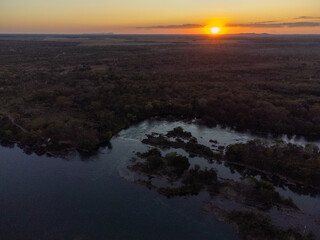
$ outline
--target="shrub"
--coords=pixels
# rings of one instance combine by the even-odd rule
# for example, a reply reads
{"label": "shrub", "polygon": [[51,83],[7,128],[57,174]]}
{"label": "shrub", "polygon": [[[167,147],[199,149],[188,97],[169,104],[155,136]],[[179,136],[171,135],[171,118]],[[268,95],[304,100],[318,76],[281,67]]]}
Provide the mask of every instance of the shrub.
{"label": "shrub", "polygon": [[168,166],[170,166],[184,170],[187,170],[189,168],[190,164],[188,158],[184,156],[180,155],[175,152],[170,152],[172,153],[168,153],[165,157],[168,162]]}
{"label": "shrub", "polygon": [[213,157],[214,155],[211,149],[208,147],[198,143],[196,138],[192,137],[186,145],[186,147],[187,151],[198,155],[202,155],[208,157]]}
{"label": "shrub", "polygon": [[153,171],[160,168],[163,164],[164,163],[162,158],[159,156],[155,155],[151,155],[147,157],[146,162],[146,167],[148,171]]}
{"label": "shrub", "polygon": [[187,138],[191,138],[192,136],[193,135],[189,132],[184,131],[182,127],[177,127],[167,133],[167,136],[170,137],[174,137]]}
{"label": "shrub", "polygon": [[151,149],[147,152],[145,153],[143,153],[141,155],[141,157],[146,158],[150,156],[156,156],[161,157],[161,151],[160,153],[159,149],[155,148]]}

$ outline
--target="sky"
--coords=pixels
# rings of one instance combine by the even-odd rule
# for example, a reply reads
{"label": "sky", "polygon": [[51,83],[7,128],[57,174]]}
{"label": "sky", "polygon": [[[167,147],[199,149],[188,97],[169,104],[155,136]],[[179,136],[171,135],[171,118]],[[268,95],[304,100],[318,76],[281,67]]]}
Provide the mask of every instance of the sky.
{"label": "sky", "polygon": [[196,34],[209,33],[208,29],[212,27],[221,27],[221,33],[231,34],[244,33],[302,34],[320,34],[320,0],[0,0],[0,33],[105,33],[112,32],[116,34]]}

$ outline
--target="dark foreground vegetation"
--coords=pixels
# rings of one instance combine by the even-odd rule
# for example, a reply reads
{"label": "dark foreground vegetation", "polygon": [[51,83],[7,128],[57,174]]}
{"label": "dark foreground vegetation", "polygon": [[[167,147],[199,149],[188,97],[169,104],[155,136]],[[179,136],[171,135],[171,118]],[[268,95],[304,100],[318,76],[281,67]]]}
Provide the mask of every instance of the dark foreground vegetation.
{"label": "dark foreground vegetation", "polygon": [[177,127],[172,130],[167,132],[169,133],[166,134],[167,137],[181,138],[185,139],[189,139],[193,136],[192,135],[190,132],[184,131],[182,127]]}
{"label": "dark foreground vegetation", "polygon": [[260,141],[252,141],[242,144],[229,145],[226,150],[225,159],[228,161],[242,164],[262,170],[272,175],[283,177],[290,181],[304,183],[302,184],[319,188],[320,178],[320,152],[317,146],[309,144],[304,147],[291,144],[286,144],[282,142],[270,146]]}
{"label": "dark foreground vegetation", "polygon": [[[320,150],[316,145],[308,144],[305,147],[279,141],[272,144],[258,140],[250,141],[246,143],[232,144],[227,147],[224,153],[218,153],[214,152],[208,147],[198,143],[197,139],[192,136],[190,132],[185,132],[180,126],[170,131],[166,134],[153,133],[147,136],[142,142],[149,145],[165,149],[168,148],[183,149],[192,156],[196,156],[205,158],[210,162],[223,159],[227,165],[239,165],[244,167],[244,169],[249,168],[265,173],[271,177],[277,177],[288,182],[298,183],[315,188],[319,188],[320,178]],[[176,138],[171,141],[168,137]],[[186,141],[181,141],[182,137]],[[213,140],[209,142],[217,142]]]}
{"label": "dark foreground vegetation", "polygon": [[[217,175],[215,168],[201,167],[195,163],[191,165],[188,158],[173,152],[162,155],[159,149],[153,148],[144,153],[137,153],[138,159],[134,158],[133,165],[128,167],[143,178],[138,178],[137,182],[146,186],[169,198],[180,196],[197,195],[201,192],[207,192],[210,200],[204,202],[205,209],[220,219],[236,225],[243,238],[249,240],[269,240],[273,239],[296,240],[312,240],[316,239],[312,232],[306,231],[307,224],[303,230],[299,217],[303,218],[306,213],[304,209],[300,210],[292,199],[281,196],[272,183],[255,177],[258,172],[263,179],[269,175],[275,175],[281,178],[281,182],[288,184],[299,181],[304,186],[313,183],[313,187],[318,187],[313,176],[319,175],[319,147],[309,144],[304,147],[285,143],[281,141],[273,142],[263,142],[256,140],[245,143],[229,145],[219,156],[218,160],[224,160],[226,165],[243,167],[248,170],[243,172],[243,177],[237,180],[227,179]],[[148,135],[142,142],[165,150],[172,149],[184,149],[191,156],[195,156],[209,160],[209,164],[216,160],[215,155],[210,157],[205,154],[189,151],[190,141],[199,145],[197,149],[207,147],[198,143],[197,139],[189,132],[184,131],[180,126],[164,134],[154,133]],[[305,172],[299,179],[291,178],[300,172]],[[215,148],[219,147],[218,142],[211,139],[208,144],[214,143]],[[317,224],[315,217],[312,221]],[[270,169],[265,168],[270,165]],[[312,231],[316,230],[312,227]]]}
{"label": "dark foreground vegetation", "polygon": [[217,159],[221,158],[221,154],[214,153],[210,148],[202,144],[198,143],[197,139],[191,136],[190,137],[187,141],[182,141],[179,137],[177,138],[173,141],[165,137],[171,134],[170,130],[165,136],[162,134],[158,134],[154,133],[150,135],[147,135],[147,138],[142,140],[142,143],[162,148],[179,148],[183,149],[187,152],[192,156],[196,156],[203,157],[212,162],[213,158]]}
{"label": "dark foreground vegetation", "polygon": [[216,172],[212,169],[208,170],[208,169],[201,170],[199,166],[197,165],[190,169],[189,170],[190,164],[188,158],[178,154],[175,152],[171,152],[162,157],[161,153],[158,149],[154,148],[145,153],[138,153],[138,157],[139,156],[146,161],[136,163],[129,168],[139,173],[146,174],[149,176],[155,175],[166,179],[172,183],[176,181],[181,181],[182,185],[175,187],[161,187],[157,188],[158,192],[168,197],[179,196],[192,195],[196,195],[204,189],[208,190],[212,194],[216,194],[219,189],[219,185]]}
{"label": "dark foreground vegetation", "polygon": [[223,181],[221,186],[222,192],[226,192],[225,197],[230,198],[239,202],[256,207],[257,209],[264,210],[270,209],[274,206],[279,206],[279,207],[283,206],[294,209],[299,209],[295,204],[291,198],[284,198],[275,190],[274,185],[270,182],[256,179],[252,177],[248,177],[238,182],[230,181]]}
{"label": "dark foreground vegetation", "polygon": [[[186,157],[173,152],[168,153],[163,157],[161,153],[156,147],[144,153],[137,153],[137,156],[143,159],[128,167],[139,174],[149,176],[149,181],[139,181],[142,183],[152,188],[156,188],[159,193],[168,197],[192,195],[196,195],[200,193],[200,191],[207,191],[212,196],[219,194],[224,197],[247,205],[251,205],[259,209],[266,210],[274,206],[285,207],[295,209],[299,209],[290,198],[283,198],[275,189],[272,183],[266,181],[258,180],[252,177],[248,178],[245,178],[238,182],[231,180],[218,180],[216,171],[212,168],[210,169],[206,168],[202,169],[197,164],[190,168],[189,159]],[[154,176],[168,181],[171,185],[166,187],[153,185],[151,181],[150,181]],[[171,186],[173,183],[178,183],[177,185]]]}
{"label": "dark foreground vegetation", "polygon": [[[156,147],[144,153],[137,153],[138,159],[133,159],[133,165],[128,167],[141,176],[148,177],[148,180],[138,179],[137,182],[157,191],[161,194],[169,198],[180,196],[198,195],[202,191],[207,191],[210,195],[212,199],[217,198],[230,200],[239,204],[243,204],[243,208],[247,209],[245,206],[256,209],[255,211],[243,210],[243,211],[226,209],[219,207],[217,211],[211,211],[216,215],[228,222],[234,223],[243,237],[249,240],[257,239],[260,240],[311,240],[315,239],[312,233],[304,234],[298,229],[291,229],[286,230],[273,224],[270,216],[261,214],[258,210],[265,212],[273,207],[281,209],[290,209],[295,211],[299,210],[292,200],[284,198],[276,191],[272,183],[266,181],[258,180],[252,177],[243,179],[237,182],[232,180],[218,179],[216,171],[212,169],[205,168],[203,169],[198,165],[191,167],[188,158],[173,152],[167,153],[164,157]],[[154,178],[165,180],[167,186],[159,185],[151,180]]]}
{"label": "dark foreground vegetation", "polygon": [[[192,156],[196,156],[205,158],[211,162],[215,159],[219,159],[223,156],[219,153],[215,153],[208,147],[202,144],[199,144],[197,139],[189,132],[184,131],[182,127],[177,127],[170,131],[165,134],[154,133],[147,135],[146,134],[147,138],[143,139],[142,143],[157,147],[164,149],[168,148],[174,148],[178,149],[180,148],[184,150]],[[175,140],[168,139],[172,138]]]}
{"label": "dark foreground vegetation", "polygon": [[249,129],[266,132],[320,136],[320,70],[319,55],[320,45],[319,36],[296,36],[292,37],[278,36],[251,37],[245,36],[220,37],[204,36],[21,36],[1,35],[0,40],[0,139],[2,143],[18,142],[23,146],[38,153],[55,152],[74,149],[91,152],[103,144],[108,142],[113,134],[135,122],[157,115],[164,116],[172,115],[184,118],[199,117],[208,125],[222,124],[241,129]]}

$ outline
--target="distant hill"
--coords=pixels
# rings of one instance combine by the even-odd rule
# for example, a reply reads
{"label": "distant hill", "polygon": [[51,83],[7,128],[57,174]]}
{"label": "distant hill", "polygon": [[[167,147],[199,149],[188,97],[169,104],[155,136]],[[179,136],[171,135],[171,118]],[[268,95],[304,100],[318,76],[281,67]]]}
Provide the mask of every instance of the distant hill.
{"label": "distant hill", "polygon": [[108,33],[89,33],[79,34],[82,35],[91,35],[92,37],[92,35],[96,36],[107,35],[114,35],[114,33],[110,32]]}

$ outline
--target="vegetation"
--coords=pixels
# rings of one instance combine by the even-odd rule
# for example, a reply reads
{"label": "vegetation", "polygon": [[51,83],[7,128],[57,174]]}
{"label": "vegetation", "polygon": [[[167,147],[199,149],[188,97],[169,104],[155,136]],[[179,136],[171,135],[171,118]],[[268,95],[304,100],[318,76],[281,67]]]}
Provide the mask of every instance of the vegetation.
{"label": "vegetation", "polygon": [[151,156],[149,156],[146,160],[146,167],[147,171],[153,171],[158,169],[163,165],[163,161],[161,157],[153,155]]}
{"label": "vegetation", "polygon": [[182,181],[183,185],[178,187],[162,187],[158,189],[158,192],[170,198],[176,196],[197,195],[201,191],[205,189],[212,195],[215,195],[219,193],[219,187],[220,185],[217,178],[217,174],[215,170],[211,168],[210,170],[207,169],[201,170],[199,166],[195,164],[195,167],[186,172],[182,177]]}
{"label": "vegetation", "polygon": [[161,153],[158,149],[154,148],[145,153],[138,153],[138,154],[141,158],[145,159],[145,162],[140,163],[140,162],[135,165],[135,169],[138,169],[143,172],[148,174],[152,173],[159,174],[163,173],[168,175],[172,175],[179,177],[186,171],[187,171],[190,165],[188,158],[178,154],[175,152],[168,153],[165,157],[162,157]]}
{"label": "vegetation", "polygon": [[285,230],[278,227],[273,224],[269,216],[263,215],[258,212],[254,211],[231,211],[227,217],[228,221],[235,223],[238,227],[239,232],[243,235],[245,239],[251,240],[255,239],[256,240],[314,240],[315,238],[312,233],[305,234],[301,234],[299,230],[295,229],[291,229]]}
{"label": "vegetation", "polygon": [[150,36],[86,36],[86,39],[66,36],[55,41],[55,36],[50,36],[50,41],[44,36],[13,36],[9,38],[0,38],[0,137],[2,142],[18,142],[23,146],[41,154],[48,151],[56,152],[73,149],[90,152],[109,141],[113,134],[135,122],[154,116],[176,116],[180,118],[200,118],[208,125],[223,124],[239,129],[250,129],[256,131],[305,135],[320,135],[320,109],[319,64],[317,52],[319,41],[318,36],[300,37],[291,37],[253,38],[229,36],[221,37],[218,42],[204,36],[170,36],[166,37]]}
{"label": "vegetation", "polygon": [[276,192],[273,184],[269,182],[255,179],[256,178],[251,177],[249,180],[255,184],[254,189],[255,187],[255,192],[253,195],[255,199],[255,201],[259,202],[263,204],[267,207],[271,207],[273,204],[277,204],[277,203],[289,206],[294,208],[298,208],[297,207],[293,202],[294,201],[290,198],[286,199],[282,198],[278,192]]}
{"label": "vegetation", "polygon": [[182,127],[177,127],[167,133],[166,136],[169,137],[178,137],[188,139],[192,137],[192,134],[189,132],[184,131]]}
{"label": "vegetation", "polygon": [[[266,181],[258,180],[252,177],[243,179],[242,181],[238,182],[231,180],[223,180],[219,181],[216,172],[212,167],[211,169],[205,168],[201,170],[200,166],[196,164],[193,168],[189,169],[190,165],[188,158],[178,154],[175,152],[171,152],[162,157],[161,152],[155,148],[143,153],[136,154],[141,157],[145,161],[136,163],[132,168],[134,170],[148,175],[152,174],[164,177],[172,183],[178,181],[180,186],[176,187],[155,187],[158,191],[160,193],[168,197],[191,195],[197,195],[200,191],[205,190],[212,195],[215,195],[219,193],[225,197],[248,205],[252,205],[260,209],[266,210],[274,206],[285,207],[296,209],[299,209],[290,198],[287,199],[280,196],[280,195],[275,189],[272,183]],[[149,188],[152,184],[148,181]]]}
{"label": "vegetation", "polygon": [[[157,188],[158,192],[168,197],[178,196],[193,195],[197,195],[200,191],[205,189],[212,194],[217,194],[219,191],[219,184],[216,171],[213,169],[208,170],[207,168],[201,170],[199,165],[195,165],[193,169],[189,169],[190,165],[188,158],[184,156],[180,155],[175,152],[171,152],[162,157],[161,153],[158,149],[154,148],[144,153],[138,153],[137,155],[145,161],[136,163],[130,168],[134,170],[148,175],[152,174],[157,175],[168,178],[169,182],[177,181],[181,181],[182,185],[178,187],[163,187]],[[152,185],[150,182],[142,182],[150,187]]]}
{"label": "vegetation", "polygon": [[176,152],[173,152],[166,154],[165,158],[167,161],[167,165],[170,167],[174,168],[174,170],[177,175],[181,175],[184,171],[188,170],[190,165],[188,158],[177,154]]}
{"label": "vegetation", "polygon": [[[261,210],[266,210],[274,206],[280,207],[284,206],[293,209],[299,209],[292,200],[281,197],[270,182],[259,180],[252,177],[246,178],[238,182],[231,180],[218,180],[217,174],[215,170],[206,168],[202,170],[199,165],[195,165],[193,168],[189,169],[190,164],[187,157],[179,155],[175,152],[168,153],[165,157],[161,157],[161,152],[155,148],[143,153],[137,153],[141,157],[146,161],[136,163],[131,169],[149,175],[149,180],[138,180],[139,183],[144,185],[150,189],[155,189],[161,194],[169,198],[177,196],[183,196],[196,195],[205,190],[210,193],[212,197],[219,194],[222,199],[228,199],[237,203],[251,206]],[[223,208],[219,208],[219,212],[226,216],[226,220],[237,225],[240,233],[244,236],[244,239],[253,240],[253,239],[264,240],[315,240],[313,233],[303,234],[297,229],[291,229],[285,230],[276,226],[271,222],[271,218],[256,211],[231,211]],[[174,186],[158,187],[152,183],[151,179],[149,174],[154,174],[168,180],[169,184],[177,184]],[[150,159],[157,159],[155,167],[150,168]]]}
{"label": "vegetation", "polygon": [[204,170],[200,170],[200,166],[199,165],[195,165],[193,169],[190,169],[189,173],[185,178],[183,181],[185,184],[193,184],[197,183],[202,184],[209,185],[217,181],[217,174],[212,167],[209,171],[206,167]]}
{"label": "vegetation", "polygon": [[147,158],[151,156],[161,157],[161,153],[159,149],[155,148],[153,148],[149,150],[146,152],[139,155],[143,158]]}
{"label": "vegetation", "polygon": [[285,198],[281,197],[279,193],[275,191],[275,189],[272,183],[266,181],[258,180],[252,177],[250,177],[242,180],[243,181],[237,182],[229,181],[224,184],[225,190],[223,191],[227,192],[231,190],[236,193],[236,195],[232,194],[232,197],[236,197],[240,201],[248,205],[252,205],[262,210],[266,210],[274,206],[284,206],[289,208],[298,209],[291,198]]}
{"label": "vegetation", "polygon": [[150,173],[154,173],[158,171],[164,164],[164,161],[159,150],[155,148],[153,148],[147,152],[140,154],[140,157],[144,158],[146,160],[143,164],[139,164],[136,166],[139,166],[142,170],[143,172]]}
{"label": "vegetation", "polygon": [[214,157],[214,155],[212,151],[209,147],[205,146],[206,145],[199,144],[196,138],[192,137],[186,145],[185,147],[187,152],[188,152],[195,155],[205,156],[210,158]]}
{"label": "vegetation", "polygon": [[318,188],[320,180],[320,152],[318,147],[314,145],[307,145],[304,147],[291,144],[286,144],[282,142],[279,142],[274,145],[270,146],[260,141],[256,140],[243,144],[239,144],[229,145],[226,150],[225,159],[228,161],[247,165],[266,171],[270,174],[284,176],[290,180],[300,182]]}
{"label": "vegetation", "polygon": [[216,172],[212,167],[209,171],[206,167],[204,170],[200,170],[200,166],[199,165],[195,165],[193,169],[190,169],[188,173],[184,178],[182,182],[186,185],[191,186],[204,186],[211,195],[219,194],[219,190],[220,184],[218,181],[217,174]]}
{"label": "vegetation", "polygon": [[[150,134],[152,135],[147,135],[147,139],[143,139],[142,142],[146,144],[163,148],[179,148],[183,149],[191,155],[194,156],[198,156],[203,157],[212,162],[213,158],[219,159],[221,158],[221,154],[217,154],[213,152],[210,148],[204,145],[198,143],[197,139],[191,135],[190,134],[189,141],[185,142],[178,138],[174,141],[171,141],[163,135],[161,134]],[[172,135],[175,130],[174,130],[167,132],[166,136],[171,135]],[[183,128],[182,131],[183,133]]]}

